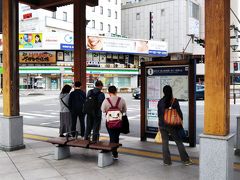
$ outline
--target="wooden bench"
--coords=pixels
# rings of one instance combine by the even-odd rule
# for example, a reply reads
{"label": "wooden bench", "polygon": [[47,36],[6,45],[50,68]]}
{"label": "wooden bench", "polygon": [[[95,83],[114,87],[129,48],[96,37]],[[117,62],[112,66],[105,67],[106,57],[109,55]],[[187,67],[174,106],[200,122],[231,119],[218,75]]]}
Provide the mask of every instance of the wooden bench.
{"label": "wooden bench", "polygon": [[46,141],[48,142],[57,145],[54,154],[54,159],[58,160],[63,159],[64,159],[70,156],[70,147],[77,147],[90,149],[97,150],[99,151],[98,156],[98,166],[100,167],[104,167],[112,164],[113,163],[112,152],[114,150],[116,150],[122,145],[117,143],[104,142],[100,142],[94,143],[90,141],[86,140],[82,140],[77,138],[65,137],[57,137],[55,138],[50,138]]}

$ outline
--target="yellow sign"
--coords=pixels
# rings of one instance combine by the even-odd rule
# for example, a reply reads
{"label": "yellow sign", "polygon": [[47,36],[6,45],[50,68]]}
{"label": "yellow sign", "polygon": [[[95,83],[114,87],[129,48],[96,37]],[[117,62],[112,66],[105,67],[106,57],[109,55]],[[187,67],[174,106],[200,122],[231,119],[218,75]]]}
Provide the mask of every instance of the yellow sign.
{"label": "yellow sign", "polygon": [[19,63],[26,64],[51,64],[56,63],[56,52],[54,51],[20,51],[19,54]]}

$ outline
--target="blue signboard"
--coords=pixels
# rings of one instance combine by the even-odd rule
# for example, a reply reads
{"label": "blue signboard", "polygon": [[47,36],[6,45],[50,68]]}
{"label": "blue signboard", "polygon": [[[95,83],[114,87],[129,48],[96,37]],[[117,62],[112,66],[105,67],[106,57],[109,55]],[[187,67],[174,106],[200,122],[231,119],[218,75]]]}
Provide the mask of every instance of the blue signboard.
{"label": "blue signboard", "polygon": [[163,67],[151,68],[147,68],[147,76],[175,76],[184,75],[188,75],[188,66],[179,66],[177,67]]}
{"label": "blue signboard", "polygon": [[148,54],[152,55],[156,55],[160,57],[164,57],[168,56],[168,52],[167,51],[155,50],[149,50]]}
{"label": "blue signboard", "polygon": [[61,42],[60,47],[61,50],[73,51],[74,49],[74,45],[72,44],[62,44]]}

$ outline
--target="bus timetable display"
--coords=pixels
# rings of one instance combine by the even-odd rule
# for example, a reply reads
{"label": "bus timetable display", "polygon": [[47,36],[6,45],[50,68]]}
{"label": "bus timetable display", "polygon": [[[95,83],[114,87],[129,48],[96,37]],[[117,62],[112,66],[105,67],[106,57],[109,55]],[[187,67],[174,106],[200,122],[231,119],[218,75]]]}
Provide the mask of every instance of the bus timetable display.
{"label": "bus timetable display", "polygon": [[[188,99],[188,66],[167,66],[163,67],[147,67],[146,70],[146,80],[147,78],[146,85],[146,112],[147,110],[146,117],[147,122],[146,125],[146,131],[149,132],[156,132],[158,129],[158,124],[157,105],[158,101],[163,97],[163,93],[162,90],[165,85],[170,85],[172,88],[174,97],[180,100],[184,100],[187,101]],[[187,114],[183,112],[184,118],[184,119],[188,119]]]}

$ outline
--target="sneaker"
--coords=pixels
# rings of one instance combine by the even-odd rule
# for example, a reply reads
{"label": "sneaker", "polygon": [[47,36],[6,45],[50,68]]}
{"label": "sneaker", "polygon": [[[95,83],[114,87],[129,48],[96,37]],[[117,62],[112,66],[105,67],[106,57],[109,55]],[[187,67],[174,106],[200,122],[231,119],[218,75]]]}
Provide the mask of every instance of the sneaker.
{"label": "sneaker", "polygon": [[118,160],[118,155],[113,155],[115,156],[112,156],[114,160]]}
{"label": "sneaker", "polygon": [[187,166],[194,164],[193,163],[191,159],[189,159],[189,160],[184,162],[184,165]]}
{"label": "sneaker", "polygon": [[165,166],[171,166],[173,164],[171,163],[164,163]]}

